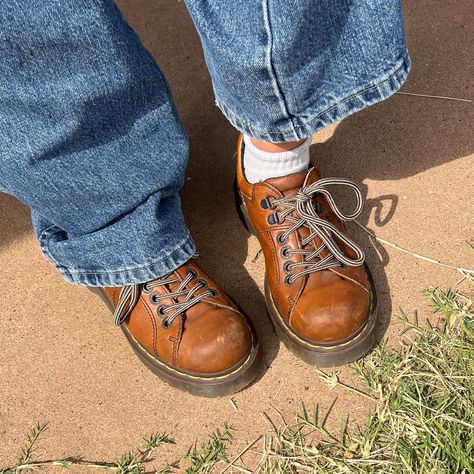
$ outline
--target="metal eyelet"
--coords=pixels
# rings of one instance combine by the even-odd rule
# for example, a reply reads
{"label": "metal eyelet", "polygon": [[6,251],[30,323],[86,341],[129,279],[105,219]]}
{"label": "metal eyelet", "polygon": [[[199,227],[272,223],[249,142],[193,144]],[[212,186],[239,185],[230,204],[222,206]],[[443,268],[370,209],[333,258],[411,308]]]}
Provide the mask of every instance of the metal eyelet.
{"label": "metal eyelet", "polygon": [[197,276],[197,271],[195,269],[191,268],[187,268],[186,271],[187,273],[192,275],[193,278],[196,278]]}
{"label": "metal eyelet", "polygon": [[291,249],[288,247],[282,247],[280,251],[280,254],[282,258],[286,259],[290,257],[289,253],[287,252]]}
{"label": "metal eyelet", "polygon": [[220,294],[219,293],[216,289],[212,288],[211,287],[208,291],[212,292],[211,293],[211,297],[216,297]]}
{"label": "metal eyelet", "polygon": [[284,238],[283,239],[283,235],[285,234],[281,233],[277,235],[276,239],[279,244],[282,245],[288,242],[288,237]]}
{"label": "metal eyelet", "polygon": [[318,202],[315,202],[314,204],[314,208],[317,214],[321,214],[322,213],[324,208],[322,204]]}
{"label": "metal eyelet", "polygon": [[339,266],[341,269],[346,269],[348,268],[346,264],[342,263],[340,263]]}
{"label": "metal eyelet", "polygon": [[274,205],[272,204],[270,200],[271,196],[267,196],[267,197],[261,200],[260,202],[260,206],[264,209],[274,209]]}
{"label": "metal eyelet", "polygon": [[171,328],[172,324],[172,322],[170,322],[166,319],[163,319],[162,323],[162,327],[165,329],[167,329]]}
{"label": "metal eyelet", "polygon": [[207,288],[208,284],[206,280],[202,279],[198,279],[196,282],[197,285],[198,283],[201,287],[202,288]]}
{"label": "metal eyelet", "polygon": [[151,289],[148,288],[146,284],[145,283],[142,287],[142,292],[146,294],[150,294],[151,293]]}
{"label": "metal eyelet", "polygon": [[150,294],[149,299],[152,304],[155,305],[159,304],[159,300],[157,299],[157,295],[155,294]]}
{"label": "metal eyelet", "polygon": [[278,213],[279,212],[274,212],[274,213],[268,216],[267,221],[270,225],[276,224],[280,224],[282,223],[279,218]]}
{"label": "metal eyelet", "polygon": [[157,308],[157,315],[162,318],[164,318],[166,316],[165,312],[166,306],[164,305],[162,305]]}
{"label": "metal eyelet", "polygon": [[284,284],[288,287],[291,287],[293,283],[290,280],[290,275],[287,275],[284,280]]}
{"label": "metal eyelet", "polygon": [[294,263],[290,261],[287,262],[285,262],[284,266],[283,264],[283,269],[285,272],[286,273],[290,273],[292,271],[289,267]]}

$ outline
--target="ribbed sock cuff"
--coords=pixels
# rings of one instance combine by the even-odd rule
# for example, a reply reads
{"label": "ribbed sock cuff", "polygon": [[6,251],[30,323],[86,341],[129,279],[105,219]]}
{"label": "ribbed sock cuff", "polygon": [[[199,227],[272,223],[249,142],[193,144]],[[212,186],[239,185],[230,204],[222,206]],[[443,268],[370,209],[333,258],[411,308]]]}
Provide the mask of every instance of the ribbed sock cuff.
{"label": "ribbed sock cuff", "polygon": [[269,152],[261,150],[253,144],[249,136],[244,135],[244,139],[245,147],[243,161],[246,179],[251,183],[257,183],[265,180],[271,178],[283,176],[303,171],[308,169],[310,160],[309,149],[311,142],[311,137],[309,137],[300,145],[296,148],[285,152]]}

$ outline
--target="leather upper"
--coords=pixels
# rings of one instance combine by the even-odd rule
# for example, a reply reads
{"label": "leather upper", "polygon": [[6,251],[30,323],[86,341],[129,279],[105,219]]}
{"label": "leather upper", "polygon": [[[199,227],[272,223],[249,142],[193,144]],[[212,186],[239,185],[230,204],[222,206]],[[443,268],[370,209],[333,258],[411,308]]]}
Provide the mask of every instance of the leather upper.
{"label": "leather upper", "polygon": [[[139,301],[123,323],[135,339],[149,352],[170,366],[193,373],[212,374],[227,371],[240,362],[252,349],[252,332],[247,321],[227,295],[201,269],[193,258],[170,275],[179,281],[168,285],[157,285],[148,290],[146,285],[140,285],[140,294]],[[166,295],[176,291],[179,285],[187,276],[189,271],[193,272],[194,276],[187,286],[190,288],[200,280],[206,281],[207,286],[197,291],[197,295],[209,288],[213,289],[213,296],[207,296],[174,319],[170,327],[163,327],[163,315],[159,309],[184,300],[185,295],[174,298],[164,298],[157,301],[154,295]],[[121,288],[107,288],[107,292],[117,306]]]}
{"label": "leather upper", "polygon": [[[289,256],[285,253],[287,249],[302,249],[301,240],[309,236],[311,231],[306,227],[302,227],[290,234],[287,241],[283,242],[278,238],[283,232],[291,227],[291,223],[287,221],[273,223],[272,215],[281,214],[283,208],[276,206],[267,206],[276,199],[295,195],[304,186],[308,186],[321,178],[316,169],[283,177],[269,179],[253,185],[245,179],[242,160],[242,137],[238,144],[237,175],[237,187],[247,214],[257,234],[265,258],[266,280],[274,305],[292,330],[309,341],[324,342],[340,341],[352,336],[367,321],[371,299],[371,293],[367,274],[363,265],[321,270],[299,278],[290,286],[285,280],[289,273],[286,268],[289,262],[302,262],[305,256],[296,254]],[[349,235],[343,223],[334,213],[323,195],[317,195],[313,200],[320,210],[319,216],[335,225],[345,235]],[[355,252],[342,242],[336,241],[344,254],[353,258]],[[317,249],[321,243],[320,237],[316,237],[305,249]],[[329,252],[326,248],[317,259],[325,257]]]}

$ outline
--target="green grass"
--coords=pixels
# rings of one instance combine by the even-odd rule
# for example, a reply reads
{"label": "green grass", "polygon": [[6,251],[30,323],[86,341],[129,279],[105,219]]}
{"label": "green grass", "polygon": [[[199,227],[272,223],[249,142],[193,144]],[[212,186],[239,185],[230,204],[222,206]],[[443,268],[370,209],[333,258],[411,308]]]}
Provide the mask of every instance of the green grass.
{"label": "green grass", "polygon": [[233,442],[232,429],[226,425],[223,430],[216,430],[202,445],[194,446],[174,463],[159,470],[151,470],[154,451],[164,444],[174,443],[173,439],[163,434],[151,436],[133,452],[122,455],[117,461],[96,463],[74,458],[43,461],[37,459],[36,445],[47,426],[38,426],[29,434],[15,466],[0,468],[2,474],[14,474],[53,465],[69,468],[73,466],[92,466],[124,474],[141,474],[147,472],[185,472],[190,474],[212,472],[279,473],[318,472],[327,473],[474,473],[474,307],[472,296],[433,289],[423,292],[432,304],[435,317],[420,325],[416,312],[410,319],[402,310],[401,317],[404,324],[403,342],[397,351],[382,343],[369,355],[353,367],[364,387],[363,391],[340,383],[336,374],[320,374],[329,386],[339,385],[373,401],[373,412],[358,432],[349,432],[344,425],[339,433],[328,432],[325,425],[328,414],[320,414],[317,408],[309,413],[304,406],[291,424],[275,429],[273,436],[264,436],[260,448],[255,443],[230,462],[226,451]]}
{"label": "green grass", "polygon": [[[264,461],[258,472],[273,473],[281,472],[370,473],[474,473],[474,324],[472,299],[452,292],[435,289],[424,292],[440,317],[435,327],[428,320],[424,327],[420,327],[416,313],[411,320],[402,312],[401,317],[405,325],[406,336],[400,351],[395,351],[382,344],[371,354],[355,365],[355,370],[366,386],[367,395],[376,399],[375,411],[358,433],[350,434],[345,430],[337,437],[327,431],[316,410],[311,415],[303,408],[296,421],[277,435],[276,448],[265,449],[262,454]],[[321,433],[325,441],[315,444],[306,442],[314,432]]]}
{"label": "green grass", "polygon": [[[42,424],[34,427],[26,437],[25,445],[22,449],[16,465],[11,467],[0,467],[0,474],[15,474],[29,472],[43,468],[48,468],[55,466],[60,468],[67,469],[72,466],[81,467],[101,468],[113,471],[119,474],[141,474],[146,472],[146,467],[152,460],[152,455],[155,449],[166,444],[175,444],[174,440],[165,434],[154,434],[144,440],[142,444],[136,448],[135,452],[130,452],[122,454],[116,461],[110,462],[89,461],[85,460],[81,457],[71,457],[62,459],[50,460],[41,460],[37,458],[37,454],[38,442],[41,436],[47,429],[47,424]],[[162,469],[153,471],[157,473],[167,473],[172,472],[173,466],[166,466]]]}

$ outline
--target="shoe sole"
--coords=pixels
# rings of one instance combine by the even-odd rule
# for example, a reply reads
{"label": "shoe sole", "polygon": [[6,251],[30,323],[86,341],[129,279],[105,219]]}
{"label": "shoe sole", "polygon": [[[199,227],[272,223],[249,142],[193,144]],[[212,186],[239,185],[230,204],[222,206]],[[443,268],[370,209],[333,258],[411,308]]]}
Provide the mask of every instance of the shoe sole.
{"label": "shoe sole", "polygon": [[[252,338],[252,348],[248,355],[231,369],[222,373],[205,375],[184,371],[170,366],[165,362],[151,353],[139,343],[124,323],[120,326],[125,336],[142,363],[161,379],[171,385],[194,395],[211,398],[224,396],[238,392],[248,386],[258,375],[262,360],[260,347],[254,330],[249,322]],[[100,297],[106,304],[112,314],[115,310],[114,304],[104,289],[99,287],[88,287],[92,292]]]}
{"label": "shoe sole", "polygon": [[[375,346],[375,331],[377,319],[377,303],[373,280],[368,266],[363,264],[368,275],[371,297],[371,305],[367,322],[350,339],[338,342],[328,343],[314,343],[301,337],[291,329],[283,316],[276,307],[265,277],[265,298],[267,310],[278,336],[289,350],[308,364],[315,365],[319,367],[333,367],[343,365],[357,360],[369,352]],[[235,180],[234,185],[235,201],[238,214],[243,224],[249,233],[257,236],[257,232],[253,226],[238,192],[237,182]]]}

